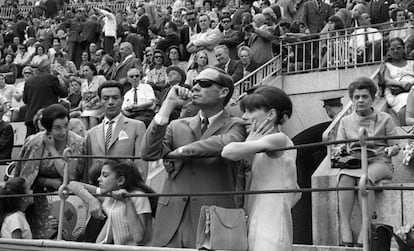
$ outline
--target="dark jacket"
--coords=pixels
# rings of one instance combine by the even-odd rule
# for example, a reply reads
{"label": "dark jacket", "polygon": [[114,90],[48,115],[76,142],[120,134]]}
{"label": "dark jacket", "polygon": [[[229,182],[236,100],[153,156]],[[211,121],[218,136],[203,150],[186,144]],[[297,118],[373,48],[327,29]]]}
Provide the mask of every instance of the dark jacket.
{"label": "dark jacket", "polygon": [[172,45],[179,45],[179,37],[175,34],[170,34],[165,37],[165,38],[158,42],[157,47],[155,48],[162,50],[164,52]]}
{"label": "dark jacket", "polygon": [[[234,82],[235,83],[241,79],[243,78],[243,72],[244,74],[243,66],[241,62],[237,60],[230,59],[230,62],[227,69],[227,73],[231,76]],[[220,64],[217,64],[216,66],[223,69],[224,71],[225,67],[225,66]]]}
{"label": "dark jacket", "polygon": [[9,123],[2,121],[0,123],[0,160],[7,159],[11,159],[11,155],[13,147],[14,141],[14,132],[12,127]]}
{"label": "dark jacket", "polygon": [[99,23],[95,21],[88,21],[83,25],[82,30],[80,34],[80,41],[86,41],[91,43],[95,43],[98,41],[101,31],[101,27]]}

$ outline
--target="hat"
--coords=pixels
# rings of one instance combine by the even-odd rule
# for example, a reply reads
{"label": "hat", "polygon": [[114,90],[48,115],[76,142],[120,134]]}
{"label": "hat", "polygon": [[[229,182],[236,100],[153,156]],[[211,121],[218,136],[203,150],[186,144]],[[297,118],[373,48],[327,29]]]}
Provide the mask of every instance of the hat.
{"label": "hat", "polygon": [[323,107],[330,106],[340,106],[342,105],[341,101],[342,95],[329,95],[331,96],[326,96],[326,97],[321,99],[321,102],[322,100],[324,104]]}
{"label": "hat", "polygon": [[171,65],[173,66],[169,66],[166,70],[167,75],[170,71],[175,71],[177,72],[181,75],[181,79],[180,83],[184,83],[186,79],[186,74],[180,67],[176,66],[175,66]]}

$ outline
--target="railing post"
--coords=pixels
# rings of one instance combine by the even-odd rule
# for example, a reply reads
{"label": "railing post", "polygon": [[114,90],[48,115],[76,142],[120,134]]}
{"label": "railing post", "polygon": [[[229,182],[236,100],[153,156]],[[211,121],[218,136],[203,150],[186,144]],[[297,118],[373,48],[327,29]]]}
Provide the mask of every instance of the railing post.
{"label": "railing post", "polygon": [[368,135],[366,128],[360,128],[359,133],[359,139],[361,147],[361,166],[363,173],[362,177],[360,178],[359,185],[359,193],[361,197],[361,202],[362,222],[362,226],[361,230],[363,234],[363,251],[369,251],[369,243],[370,221],[371,217],[369,216],[368,193],[367,189],[366,189],[368,181],[368,169],[367,148],[366,139]]}
{"label": "railing post", "polygon": [[57,240],[62,240],[63,226],[65,203],[66,200],[68,196],[67,187],[69,181],[68,178],[69,174],[68,165],[69,160],[68,155],[72,153],[72,149],[68,147],[63,151],[64,169],[63,184],[59,187],[58,192],[59,196],[61,200],[59,214],[59,220],[58,227]]}

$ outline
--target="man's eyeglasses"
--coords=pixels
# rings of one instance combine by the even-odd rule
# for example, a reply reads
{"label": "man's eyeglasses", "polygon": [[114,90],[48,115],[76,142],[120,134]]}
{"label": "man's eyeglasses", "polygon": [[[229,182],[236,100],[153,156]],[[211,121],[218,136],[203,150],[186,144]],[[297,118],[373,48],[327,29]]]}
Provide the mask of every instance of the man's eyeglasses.
{"label": "man's eyeglasses", "polygon": [[139,78],[141,76],[139,75],[131,75],[127,77],[134,78]]}
{"label": "man's eyeglasses", "polygon": [[194,80],[193,82],[193,86],[197,85],[197,83],[200,87],[204,88],[208,88],[212,86],[214,84],[221,85],[216,82],[211,80],[205,79],[197,79],[199,80]]}
{"label": "man's eyeglasses", "polygon": [[190,21],[195,21],[195,18],[187,18],[187,21],[192,22]]}

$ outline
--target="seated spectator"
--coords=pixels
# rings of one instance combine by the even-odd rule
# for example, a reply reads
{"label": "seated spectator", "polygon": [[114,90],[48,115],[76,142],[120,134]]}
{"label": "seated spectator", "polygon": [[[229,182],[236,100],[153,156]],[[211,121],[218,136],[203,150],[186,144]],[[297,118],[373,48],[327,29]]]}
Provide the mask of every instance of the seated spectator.
{"label": "seated spectator", "polygon": [[167,77],[166,68],[164,65],[165,61],[165,57],[164,53],[160,50],[156,49],[153,53],[153,62],[154,68],[149,71],[147,75],[147,84],[151,85],[157,97],[160,97],[157,95],[160,95],[161,91],[167,87],[165,82]]}
{"label": "seated spectator", "polygon": [[98,73],[103,76],[107,79],[110,79],[114,71],[116,66],[115,63],[114,58],[108,54],[105,54],[102,59],[99,72]]}
{"label": "seated spectator", "polygon": [[177,66],[183,70],[183,71],[187,71],[187,62],[185,61],[180,61],[181,57],[180,50],[179,52],[179,48],[177,45],[173,45],[169,47],[167,51],[167,55],[169,60],[169,65]]}
{"label": "seated spectator", "polygon": [[62,51],[61,43],[59,38],[54,38],[53,41],[52,46],[53,47],[49,48],[48,53],[49,60],[51,64],[55,63],[55,53]]}
{"label": "seated spectator", "polygon": [[234,82],[235,83],[240,80],[243,76],[243,66],[241,62],[237,60],[230,59],[229,53],[229,49],[224,45],[219,45],[215,47],[215,53],[218,64],[214,66],[218,67],[222,69],[230,75]]}
{"label": "seated spectator", "polygon": [[193,81],[198,75],[201,71],[205,69],[207,65],[209,65],[207,52],[202,50],[203,51],[198,51],[194,59],[194,61],[192,65],[188,71],[187,72],[186,76],[186,80],[185,84],[191,87],[193,86]]}
{"label": "seated spectator", "polygon": [[32,55],[27,51],[27,49],[26,45],[19,45],[18,48],[18,50],[15,57],[13,62],[16,66],[18,71],[18,75],[19,77],[22,76],[22,69],[30,63]]}
{"label": "seated spectator", "polygon": [[69,81],[69,77],[78,73],[78,71],[75,64],[71,61],[67,60],[67,56],[62,53],[64,52],[59,51],[54,54],[55,59],[55,63],[51,64],[51,72],[58,77],[61,82],[65,83],[65,85],[68,85]]}
{"label": "seated spectator", "polygon": [[82,51],[81,54],[81,59],[80,66],[81,66],[87,62],[90,62],[90,54],[86,51]]}
{"label": "seated spectator", "polygon": [[2,74],[5,78],[6,83],[9,85],[13,85],[15,82],[18,75],[18,71],[17,66],[13,63],[14,57],[14,55],[10,53],[6,53],[5,56],[5,63],[1,65],[0,66],[0,74]]}
{"label": "seated spectator", "polygon": [[[149,243],[152,235],[152,213],[156,209],[150,205],[156,205],[156,199],[150,199],[147,197],[123,197],[128,193],[136,194],[155,193],[152,189],[146,185],[136,166],[130,161],[107,160],[105,161],[98,179],[100,188],[87,184],[73,181],[69,183],[68,188],[74,193],[80,197],[83,201],[89,205],[90,211],[92,217],[102,219],[107,218],[105,225],[99,234],[96,243],[102,243],[120,245],[144,245]],[[95,197],[91,194],[111,194],[113,197]]]}
{"label": "seated spectator", "polygon": [[142,73],[140,69],[133,68],[128,71],[128,81],[131,85],[132,88],[125,93],[122,106],[122,111],[126,117],[135,119],[140,120],[145,123],[146,126],[148,126],[154,116],[155,96],[154,92],[151,86],[145,83],[141,83],[142,77]]}
{"label": "seated spectator", "polygon": [[251,52],[250,48],[246,46],[243,46],[239,48],[238,53],[238,57],[239,57],[241,62],[243,65],[243,77],[244,77],[248,75],[259,67],[259,65],[252,60],[251,56]]}
{"label": "seated spectator", "polygon": [[70,76],[70,81],[69,86],[70,84],[69,93],[67,99],[69,101],[70,105],[70,114],[72,118],[72,112],[77,112],[82,111],[81,104],[82,99],[81,88],[82,82],[80,78],[73,76],[71,78]]}
{"label": "seated spectator", "polygon": [[338,60],[338,56],[345,55],[346,45],[342,38],[340,36],[345,34],[343,33],[344,26],[343,22],[341,18],[335,15],[328,18],[327,29],[328,35],[326,35],[326,39],[328,39],[323,46],[323,50],[324,52],[321,64],[323,68],[324,67],[330,66],[334,64]]}
{"label": "seated spectator", "polygon": [[153,51],[152,47],[146,47],[144,53],[143,66],[143,70],[145,77],[152,68],[153,70]]}
{"label": "seated spectator", "polygon": [[163,37],[159,36],[158,33],[158,29],[154,26],[150,26],[148,29],[148,33],[150,40],[150,46],[152,49],[156,49],[159,41],[163,39]]}
{"label": "seated spectator", "polygon": [[400,8],[397,8],[392,11],[391,15],[392,21],[393,19],[392,25],[394,29],[391,30],[389,34],[389,38],[399,37],[400,38],[405,42],[407,41],[410,36],[414,35],[414,28],[412,24],[408,21],[409,19],[407,14],[404,9]]}
{"label": "seated spectator", "polygon": [[0,162],[1,164],[1,160],[7,159],[11,159],[11,155],[13,147],[14,141],[14,131],[11,125],[3,120],[3,115],[7,112],[7,108],[5,103],[0,103]]}
{"label": "seated spectator", "polygon": [[[349,48],[351,53],[357,60],[357,62],[364,62],[375,61],[380,59],[382,35],[376,28],[368,27],[362,28],[357,28],[351,35],[349,42]],[[371,24],[370,17],[368,13],[364,13],[359,17],[358,22],[359,26],[370,26]]]}
{"label": "seated spectator", "polygon": [[[32,234],[31,229],[24,213],[28,206],[33,203],[33,197],[10,197],[2,199],[2,203],[1,228],[1,237],[11,239],[32,239]],[[4,195],[28,194],[29,192],[25,183],[25,179],[18,177],[12,178],[7,181],[4,188]]]}
{"label": "seated spectator", "polygon": [[40,45],[37,45],[36,48],[36,52],[33,57],[30,63],[31,66],[33,67],[37,67],[43,63],[41,62],[47,61],[48,63],[49,59],[48,56],[45,52],[44,46]]}
{"label": "seated spectator", "polygon": [[105,55],[105,51],[101,49],[100,49],[96,51],[95,56],[94,63],[98,71],[98,73],[101,69],[102,60]]}
{"label": "seated spectator", "polygon": [[14,85],[10,85],[5,82],[5,78],[6,79],[4,75],[0,74],[0,96],[4,97],[5,98],[8,105],[11,106],[13,97],[16,89]]}

